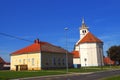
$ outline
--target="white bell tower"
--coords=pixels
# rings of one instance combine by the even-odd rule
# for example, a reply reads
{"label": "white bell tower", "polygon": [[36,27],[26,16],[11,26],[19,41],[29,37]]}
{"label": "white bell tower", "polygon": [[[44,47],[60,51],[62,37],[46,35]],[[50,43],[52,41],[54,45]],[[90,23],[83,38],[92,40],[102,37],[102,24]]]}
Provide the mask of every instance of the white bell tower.
{"label": "white bell tower", "polygon": [[82,26],[78,29],[80,29],[80,39],[81,39],[89,32],[88,28],[85,23],[84,21],[84,17],[82,20]]}

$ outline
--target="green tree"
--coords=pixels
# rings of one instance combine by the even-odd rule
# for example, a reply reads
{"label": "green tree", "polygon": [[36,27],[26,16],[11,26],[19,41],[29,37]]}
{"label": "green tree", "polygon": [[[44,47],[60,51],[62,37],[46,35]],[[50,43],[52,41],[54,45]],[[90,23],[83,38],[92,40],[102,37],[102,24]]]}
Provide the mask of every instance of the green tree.
{"label": "green tree", "polygon": [[112,60],[119,63],[120,66],[120,46],[112,46],[107,50],[107,54],[110,58]]}

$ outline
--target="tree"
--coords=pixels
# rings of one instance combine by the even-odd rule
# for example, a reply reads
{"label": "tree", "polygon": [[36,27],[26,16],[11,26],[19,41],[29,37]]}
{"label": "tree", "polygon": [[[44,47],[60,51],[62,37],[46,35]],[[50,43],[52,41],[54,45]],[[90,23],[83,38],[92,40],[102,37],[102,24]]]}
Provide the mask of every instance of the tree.
{"label": "tree", "polygon": [[107,54],[110,58],[112,60],[116,62],[118,62],[119,66],[120,64],[120,46],[112,46],[107,50]]}

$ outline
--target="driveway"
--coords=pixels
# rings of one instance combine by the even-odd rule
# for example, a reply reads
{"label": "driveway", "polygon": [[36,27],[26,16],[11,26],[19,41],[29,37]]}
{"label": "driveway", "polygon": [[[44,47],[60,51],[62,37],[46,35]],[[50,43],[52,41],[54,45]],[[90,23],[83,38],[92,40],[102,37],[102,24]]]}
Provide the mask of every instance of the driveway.
{"label": "driveway", "polygon": [[27,78],[17,79],[20,80],[98,80],[102,78],[109,77],[115,75],[120,75],[120,70],[112,70],[108,71],[99,72],[91,73],[75,73],[60,75],[47,76],[35,77]]}

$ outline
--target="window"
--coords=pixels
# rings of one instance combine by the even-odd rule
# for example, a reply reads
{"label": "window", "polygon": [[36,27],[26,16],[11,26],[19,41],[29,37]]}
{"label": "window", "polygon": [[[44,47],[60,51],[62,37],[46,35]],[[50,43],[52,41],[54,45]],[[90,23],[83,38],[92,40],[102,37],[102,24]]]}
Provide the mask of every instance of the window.
{"label": "window", "polygon": [[50,65],[49,64],[50,59],[48,57],[46,60],[46,65]]}
{"label": "window", "polygon": [[28,59],[28,62],[30,62],[30,59]]}
{"label": "window", "polygon": [[54,56],[52,59],[52,64],[55,65],[56,65],[56,60]]}
{"label": "window", "polygon": [[25,59],[23,59],[23,64],[25,64]]}
{"label": "window", "polygon": [[61,65],[60,58],[58,58],[58,64]]}
{"label": "window", "polygon": [[83,29],[82,33],[86,33],[88,31],[84,30]]}
{"label": "window", "polygon": [[34,58],[32,58],[32,66],[34,66]]}
{"label": "window", "polygon": [[56,61],[54,57],[54,61],[53,59],[54,63],[54,65],[56,65]]}
{"label": "window", "polygon": [[62,59],[62,64],[65,65],[65,59]]}
{"label": "window", "polygon": [[84,30],[81,32],[84,33]]}
{"label": "window", "polygon": [[19,63],[21,63],[21,59],[19,59]]}

